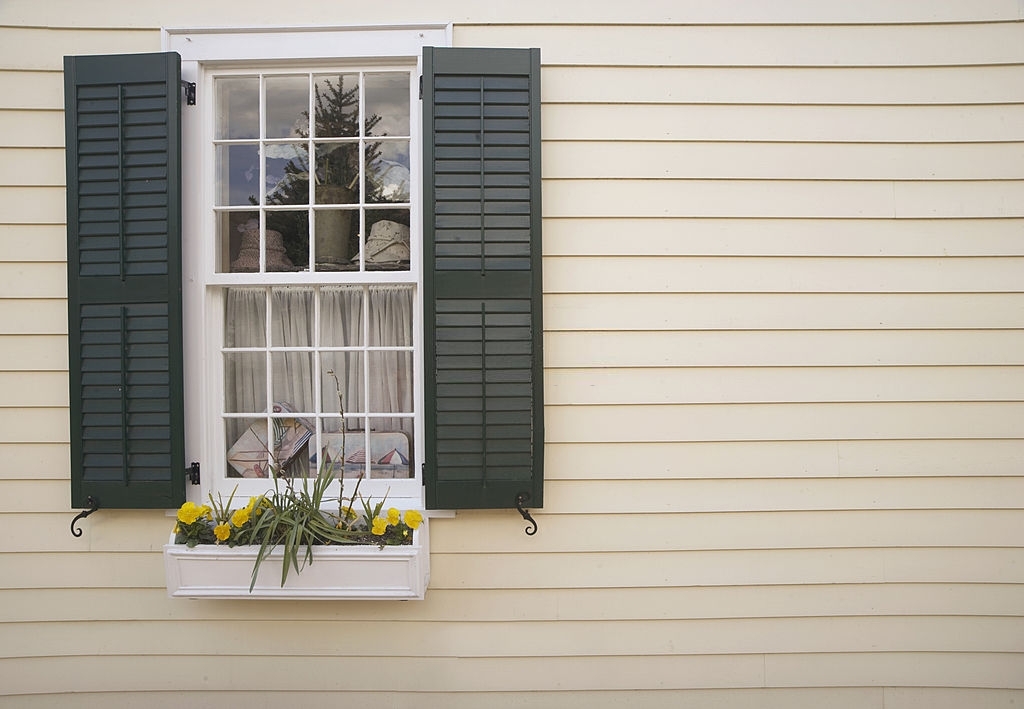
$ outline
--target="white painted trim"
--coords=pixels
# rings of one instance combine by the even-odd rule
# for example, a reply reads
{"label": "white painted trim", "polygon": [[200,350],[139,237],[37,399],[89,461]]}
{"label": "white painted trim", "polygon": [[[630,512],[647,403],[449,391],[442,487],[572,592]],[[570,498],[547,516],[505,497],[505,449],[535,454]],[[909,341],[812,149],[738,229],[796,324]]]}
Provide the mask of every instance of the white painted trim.
{"label": "white painted trim", "polygon": [[[202,107],[212,94],[208,70],[222,70],[236,65],[260,69],[271,63],[292,62],[309,66],[324,62],[373,64],[379,61],[416,66],[410,88],[413,107],[418,99],[415,77],[421,74],[422,49],[426,46],[452,46],[452,25],[434,24],[357,27],[311,27],[165,28],[161,34],[164,51],[176,51],[182,56],[182,80],[197,82],[199,106],[183,107],[182,132],[184,185],[209,185],[212,168],[206,150],[200,150],[201,159],[188,159],[188,153],[212,134],[210,112]],[[190,324],[185,330],[186,462],[206,460],[202,486],[189,486],[188,497],[197,503],[224,486],[216,484],[211,452],[224,449],[216,403],[223,394],[219,388],[218,361],[198,337],[216,336],[222,326],[215,302],[207,298],[205,286],[233,282],[231,274],[210,274],[208,255],[193,242],[183,248],[183,305],[185,322]],[[200,190],[183,189],[183,228],[185,240],[211,233],[207,206]],[[412,480],[381,481],[388,490],[388,503],[403,508],[423,507],[423,490],[419,470]],[[418,284],[415,306],[422,312],[422,244],[421,238],[413,239],[409,280]],[[422,461],[424,440],[422,377],[418,377],[414,394],[418,412],[414,427],[416,461]],[[411,201],[410,218],[415,225],[422,219],[422,184],[419,193]],[[259,494],[260,481],[238,480],[237,495]],[[410,144],[422,145],[422,126],[415,119],[410,126]],[[418,318],[413,337],[415,352],[423,352],[422,318]],[[410,170],[422,175],[420,150],[412,150]],[[367,274],[365,280],[406,280],[405,276]],[[270,274],[268,282],[288,282],[293,276]],[[382,492],[365,488],[360,491],[379,499]]]}

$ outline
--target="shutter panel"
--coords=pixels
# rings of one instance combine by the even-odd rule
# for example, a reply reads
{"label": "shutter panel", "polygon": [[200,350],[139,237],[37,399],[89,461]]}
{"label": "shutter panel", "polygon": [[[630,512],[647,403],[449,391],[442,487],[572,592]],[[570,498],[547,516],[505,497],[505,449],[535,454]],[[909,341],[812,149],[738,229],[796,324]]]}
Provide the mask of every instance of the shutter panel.
{"label": "shutter panel", "polygon": [[543,393],[542,370],[540,145],[540,57],[538,49],[424,49],[424,252],[426,457],[424,475],[428,508],[514,508],[517,495],[525,493],[529,506],[543,506]]}
{"label": "shutter panel", "polygon": [[175,53],[65,57],[70,414],[72,506],[85,507],[90,496],[103,508],[172,508],[184,501],[184,476],[180,230],[180,57]]}

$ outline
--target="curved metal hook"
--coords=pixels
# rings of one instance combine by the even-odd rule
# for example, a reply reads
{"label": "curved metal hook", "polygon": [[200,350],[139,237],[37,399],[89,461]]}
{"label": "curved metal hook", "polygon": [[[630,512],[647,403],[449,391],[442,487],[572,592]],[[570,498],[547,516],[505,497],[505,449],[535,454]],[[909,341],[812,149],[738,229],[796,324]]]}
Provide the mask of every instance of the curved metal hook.
{"label": "curved metal hook", "polygon": [[81,537],[84,532],[80,529],[75,527],[77,523],[99,509],[99,502],[91,496],[87,496],[87,502],[90,509],[84,510],[75,516],[71,523],[71,534],[76,537]]}
{"label": "curved metal hook", "polygon": [[530,536],[536,534],[538,527],[537,523],[530,514],[528,510],[524,509],[524,504],[530,500],[531,496],[525,492],[519,492],[516,497],[516,508],[524,519],[528,521],[532,526],[532,528],[528,526],[525,530],[525,533]]}

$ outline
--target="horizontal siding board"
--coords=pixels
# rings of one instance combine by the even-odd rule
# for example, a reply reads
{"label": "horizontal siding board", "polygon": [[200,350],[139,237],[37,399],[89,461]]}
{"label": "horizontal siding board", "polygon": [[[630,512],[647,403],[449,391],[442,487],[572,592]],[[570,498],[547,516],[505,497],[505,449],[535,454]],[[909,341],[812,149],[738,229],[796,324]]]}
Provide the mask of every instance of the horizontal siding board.
{"label": "horizontal siding board", "polygon": [[[1011,584],[885,584],[778,586],[585,589],[498,589],[479,591],[448,589],[430,590],[426,603],[396,604],[385,602],[336,604],[330,611],[330,622],[368,621],[402,623],[412,621],[516,622],[522,620],[671,620],[680,619],[899,616],[1024,616],[1024,597],[1019,586]],[[163,589],[106,589],[61,589],[3,590],[0,617],[5,622],[108,621],[134,621],[161,618],[204,621],[212,625],[267,620],[265,603],[180,603],[167,597]],[[291,604],[275,604],[273,618],[280,621],[326,621],[322,603]]]}
{"label": "horizontal siding board", "polygon": [[[0,460],[4,460],[4,465],[0,467],[0,479],[11,480],[33,480],[54,479],[69,480],[69,444],[13,442],[15,443],[0,443]],[[40,383],[40,388],[44,391],[48,391],[54,396],[67,396],[66,378],[59,392],[51,382]],[[33,381],[30,376],[27,381]]]}
{"label": "horizontal siding board", "polygon": [[31,408],[0,408],[0,442],[15,443],[62,443],[69,440],[69,430],[68,413],[66,407],[33,407]]}
{"label": "horizontal siding board", "polygon": [[[458,524],[436,520],[431,527],[433,550],[439,554],[530,554],[586,554],[578,559],[580,565],[603,564],[602,553],[703,553],[703,562],[712,566],[732,565],[735,552],[757,550],[769,556],[776,550],[812,550],[825,559],[838,550],[864,550],[864,558],[883,554],[882,549],[930,549],[947,546],[953,556],[977,553],[979,560],[1011,566],[980,571],[976,565],[961,577],[903,577],[904,582],[1019,583],[1019,569],[1014,569],[1024,535],[1018,510],[826,510],[795,512],[687,512],[688,507],[698,507],[702,502],[688,500],[679,505],[679,512],[570,514],[550,504],[543,510],[534,510],[540,530],[533,538],[523,534],[521,524],[511,519],[496,519],[479,514],[460,515]],[[758,584],[738,577],[734,585]],[[683,581],[661,585],[702,585]],[[849,583],[867,583],[873,581],[862,577]],[[623,530],[643,530],[635,535]],[[526,572],[531,580],[536,578],[532,571]]]}
{"label": "horizontal siding board", "polygon": [[45,407],[66,407],[68,403],[68,384],[66,374],[58,372],[10,372],[0,371],[0,391],[4,392],[3,407]]}
{"label": "horizontal siding board", "polygon": [[462,46],[540,46],[545,65],[726,66],[950,66],[1020,63],[1024,29],[1020,23],[976,23],[890,26],[871,24],[856,26],[827,25],[810,27],[788,25],[766,26],[691,25],[599,26],[576,25],[538,26],[459,27],[455,39]]}
{"label": "horizontal siding board", "polygon": [[[27,110],[63,110],[63,80],[62,71],[19,71],[0,68],[0,95],[5,96],[5,106],[10,109]],[[0,141],[8,137],[2,136]]]}
{"label": "horizontal siding board", "polygon": [[[158,29],[153,28],[124,30],[92,29],[79,28],[63,30],[52,27],[8,27],[4,29],[4,41],[0,46],[0,66],[10,69],[41,71],[62,71],[62,55],[102,54],[148,52],[160,51],[160,35]],[[95,16],[87,24],[96,25]],[[53,51],[54,46],[60,46],[60,52]]]}
{"label": "horizontal siding board", "polygon": [[5,354],[3,367],[4,371],[68,371],[67,337],[63,335],[0,335],[0,348]]}
{"label": "horizontal siding board", "polygon": [[0,263],[0,298],[65,298],[67,294],[66,265],[58,263],[21,263],[12,264]]}
{"label": "horizontal siding board", "polygon": [[[403,604],[399,610],[389,603],[341,604],[331,612],[331,621],[373,620],[380,621],[451,621],[584,620],[843,616],[931,615],[942,614],[969,616],[983,614],[985,609],[997,615],[1021,615],[1020,588],[1010,585],[930,584],[879,584],[851,586],[668,588],[606,590],[596,589],[549,590],[431,591],[428,604]],[[161,617],[231,623],[267,619],[262,604],[180,604],[168,600],[161,589],[144,591],[134,589],[70,590],[5,590],[0,612],[6,622],[81,620],[125,621]],[[321,604],[277,604],[273,618],[280,620],[324,620]],[[89,600],[87,617],[71,602]],[[49,611],[40,612],[43,603]]]}
{"label": "horizontal siding board", "polygon": [[[360,691],[338,690],[232,691],[232,700],[244,706],[279,706],[289,704],[304,706],[337,702],[361,706],[373,704],[391,707],[415,706],[419,709],[477,709],[483,705],[491,709],[548,709],[553,706],[598,708],[628,706],[632,709],[662,709],[668,703],[675,709],[745,709],[755,706],[759,709],[791,709],[796,706],[827,706],[831,709],[883,709],[883,688],[816,688],[668,689],[655,687],[646,689],[572,690],[571,696],[561,689],[520,691],[514,689],[471,691],[404,691],[382,690]],[[66,694],[36,694],[18,696],[19,706],[25,709],[78,709],[83,701],[94,702],[105,709],[137,709],[138,694],[126,692],[74,692]],[[176,709],[183,705],[195,705],[207,698],[202,689],[179,688],[173,691],[147,692],[145,698],[147,709]],[[983,703],[995,700],[996,693],[965,689],[962,706],[982,706],[993,709],[1010,708],[1014,700],[1012,692],[1005,692],[1004,703]],[[499,665],[479,670],[502,674],[506,671]],[[571,666],[546,669],[560,672],[575,671]]]}
{"label": "horizontal siding board", "polygon": [[583,180],[551,180],[543,186],[547,216],[562,218],[641,218],[648,217],[813,218],[886,219],[899,218],[1017,218],[1024,215],[1024,180],[920,182],[828,181],[686,180]]}
{"label": "horizontal siding board", "polygon": [[546,66],[544,74],[543,97],[544,103],[703,104],[908,105],[921,104],[985,104],[1016,103],[1024,101],[1024,64],[1005,65],[918,67],[804,67],[794,68],[770,66],[684,67],[654,66]]}
{"label": "horizontal siding board", "polygon": [[644,106],[643,121],[637,121],[635,105],[609,104],[546,104],[543,109],[546,141],[750,141],[862,143],[1012,142],[1024,139],[1024,104],[869,106],[657,104]]}
{"label": "horizontal siding board", "polygon": [[0,190],[0,220],[7,224],[65,224],[66,212],[64,187],[5,187]]}
{"label": "horizontal siding board", "polygon": [[[719,292],[714,283],[702,283],[717,292],[699,294],[690,283],[680,284],[687,292],[594,292],[599,287],[607,291],[602,282],[593,284],[589,292],[557,292],[551,287],[545,296],[544,326],[549,332],[566,331],[770,330],[790,329],[893,330],[1017,329],[1024,323],[1024,293],[934,292],[901,293],[829,292],[763,292],[753,293]],[[847,288],[856,288],[853,272],[860,270],[867,277],[867,267],[843,263],[838,270],[847,271]],[[929,270],[944,271],[947,266],[920,260],[917,276],[925,275]],[[694,257],[679,259],[662,257],[679,265],[689,260],[707,264],[715,261]],[[565,265],[576,259],[564,259],[560,270],[571,284],[576,278]],[[783,269],[794,261],[782,258],[759,261],[768,265],[777,264]],[[732,278],[729,268],[712,267],[724,279]],[[638,290],[649,291],[661,284],[634,283]],[[823,259],[816,261],[828,269],[833,262]],[[981,289],[988,287],[979,281],[973,287]],[[804,271],[802,264],[798,262],[796,272]],[[938,286],[942,281],[930,276]],[[703,273],[694,277],[704,281]]]}
{"label": "horizontal siding board", "polygon": [[600,442],[612,437],[622,440],[649,441],[840,440],[976,438],[1010,439],[1020,437],[1024,402],[958,402],[950,403],[745,404],[574,406],[549,407],[546,422],[546,440],[556,442]]}
{"label": "horizontal siding board", "polygon": [[[1024,510],[1024,477],[995,477],[945,478],[920,476],[909,478],[864,478],[697,480],[550,481],[547,508],[558,513],[615,514],[620,512],[650,514],[660,513],[757,511],[768,512],[839,510],[921,510],[944,509],[977,510],[979,524],[995,524],[995,518],[987,518],[986,510]],[[0,492],[10,486],[16,491],[30,484],[0,483]],[[643,463],[640,459],[632,471],[637,478],[642,476]]]}
{"label": "horizontal siding board", "polygon": [[1016,709],[1024,699],[1024,690],[1020,689],[949,688],[896,687],[885,687],[884,692],[885,709],[960,709],[967,706],[984,707],[988,709]]}
{"label": "horizontal siding board", "polygon": [[520,553],[496,555],[490,552],[473,555],[431,554],[431,588],[598,588],[645,587],[879,583],[884,582],[964,582],[1021,583],[1024,578],[1024,553],[1019,549],[894,549],[849,549],[813,550],[791,549],[756,551],[706,551],[612,552],[594,555]]}
{"label": "horizontal siding board", "polygon": [[[557,633],[544,621],[526,621],[504,624],[499,638],[487,629],[492,623],[449,622],[442,625],[412,621],[402,624],[402,633],[374,635],[375,621],[352,621],[345,623],[345,632],[356,637],[374,636],[376,641],[358,647],[361,658],[400,656],[408,646],[431,647],[435,656],[450,656],[445,648],[458,648],[458,657],[600,656],[811,653],[856,652],[1021,652],[1024,639],[1024,618],[917,618],[837,617],[789,619],[710,619],[600,622],[563,620]],[[171,655],[194,653],[194,638],[203,632],[202,621],[175,621],[176,632],[168,632],[166,621],[138,621],[131,623],[91,623],[87,634],[74,623],[10,623],[0,626],[0,657],[19,657],[92,654],[115,655],[141,654],[151,650],[153,637],[160,637],[161,652]],[[337,638],[331,633],[317,632],[323,621],[251,621],[231,632],[230,653],[239,660],[266,652],[261,638],[274,637],[275,650],[282,655],[338,656]],[[541,654],[534,645],[536,637],[546,638]]]}
{"label": "horizontal siding board", "polygon": [[[372,692],[383,686],[392,692],[414,692],[521,691],[524,676],[529,678],[532,691],[565,691],[570,690],[635,690],[639,687],[673,688],[726,687],[763,687],[763,659],[759,656],[662,656],[553,658],[549,657],[421,657],[412,662],[400,654],[400,661],[409,667],[407,672],[394,672],[394,660],[382,662],[379,657],[344,656],[345,671],[338,672],[339,655],[310,656],[302,655],[252,658],[246,663],[231,655],[193,656],[153,654],[47,658],[44,673],[37,669],[40,660],[20,659],[4,661],[3,669],[13,680],[7,687],[9,692],[64,692],[173,690],[181,697],[182,677],[195,677],[188,686],[208,692],[270,686],[277,691],[308,691],[311,677],[332,676],[332,686],[339,690]],[[433,648],[440,642],[436,639],[428,645]]]}
{"label": "horizontal siding board", "polygon": [[54,225],[16,225],[0,223],[0,262],[6,263],[23,262],[55,262],[63,264],[66,260],[66,229],[64,224]]}
{"label": "horizontal siding board", "polygon": [[[570,15],[565,8],[543,0],[522,0],[512,5],[468,4],[463,0],[435,0],[431,7],[438,16],[450,18],[455,23],[456,41],[461,30],[471,23],[480,23],[479,31],[501,24],[532,25],[540,22],[563,23],[570,21],[620,24],[658,22],[727,25],[828,24],[968,22],[1014,20],[1019,19],[1019,5],[1013,0],[909,0],[894,4],[885,0],[864,0],[855,4],[808,2],[804,0],[775,0],[769,7],[759,3],[744,6],[710,4],[700,0],[649,0],[637,5],[590,3],[574,7]],[[0,17],[7,24],[69,28],[91,27],[95,25],[95,13],[74,4],[66,8],[24,0],[8,0]],[[161,16],[172,26],[183,26],[190,17],[199,26],[229,26],[238,13],[233,6],[212,5],[204,0],[182,0],[169,7],[160,7]],[[380,13],[372,6],[341,7],[301,6],[289,8],[296,21],[305,16],[310,25],[318,20],[323,24],[371,24],[381,22]],[[125,6],[105,20],[106,25],[131,29],[158,26],[152,5]],[[272,17],[281,11],[280,4],[269,0],[253,0],[244,6],[253,12]],[[479,46],[500,46],[490,42]]]}
{"label": "horizontal siding board", "polygon": [[766,681],[773,686],[831,686],[839,677],[844,684],[863,686],[908,687],[989,687],[1024,689],[1024,656],[1019,653],[958,655],[954,654],[920,654],[916,656],[893,655],[884,653],[875,654],[833,653],[835,654],[771,655],[765,657]]}
{"label": "horizontal siding board", "polygon": [[1024,218],[963,219],[925,219],[877,220],[822,218],[818,219],[674,218],[645,216],[641,218],[546,218],[544,222],[544,255],[629,256],[637,255],[802,256],[1014,256],[1024,254]]}
{"label": "horizontal siding board", "polygon": [[546,404],[552,406],[622,404],[785,403],[996,401],[1024,401],[1024,367],[875,367],[807,368],[665,368],[633,369],[619,368],[549,369],[545,376]]}
{"label": "horizontal siding board", "polygon": [[689,332],[559,332],[545,333],[545,366],[553,368],[620,367],[638,367],[827,366],[1024,365],[1024,330],[893,330],[889,331],[711,331]]}
{"label": "horizontal siding board", "polygon": [[546,142],[543,147],[545,179],[731,179],[824,180],[919,180],[923,181],[1017,179],[1024,177],[1024,142],[924,143],[749,142],[723,141],[712,142],[674,141],[601,141],[564,140]]}
{"label": "horizontal siding board", "polygon": [[[10,298],[0,298],[0,334],[14,335],[21,334],[65,335],[67,331],[67,306],[65,300],[46,298],[22,298],[20,296],[16,299]],[[0,274],[9,268],[9,263],[0,268]]]}
{"label": "horizontal siding board", "polygon": [[63,186],[65,181],[62,174],[64,167],[64,152],[56,148],[43,149],[29,148],[0,148],[0,186],[11,186],[28,185]]}
{"label": "horizontal siding board", "polygon": [[51,111],[29,110],[12,110],[0,107],[0,147],[11,148],[34,148],[57,149],[64,147],[63,111]]}
{"label": "horizontal siding board", "polygon": [[[550,257],[545,261],[544,288],[546,293],[690,293],[711,292],[734,293],[774,292],[779,293],[895,293],[990,292],[1020,293],[1024,287],[1024,258],[1002,257],[887,258],[749,257],[742,259],[693,256],[686,257],[642,256],[616,258],[580,257]],[[44,269],[23,267],[15,272],[20,275]]]}
{"label": "horizontal siding board", "polygon": [[1019,462],[1024,455],[1024,439],[1000,440],[951,440],[924,440],[725,442],[649,442],[607,441],[600,443],[546,443],[546,457],[551,463],[552,479],[573,479],[594,480],[621,479],[622,472],[642,458],[646,461],[644,479],[771,478],[844,476],[848,477],[971,476],[1019,475]]}

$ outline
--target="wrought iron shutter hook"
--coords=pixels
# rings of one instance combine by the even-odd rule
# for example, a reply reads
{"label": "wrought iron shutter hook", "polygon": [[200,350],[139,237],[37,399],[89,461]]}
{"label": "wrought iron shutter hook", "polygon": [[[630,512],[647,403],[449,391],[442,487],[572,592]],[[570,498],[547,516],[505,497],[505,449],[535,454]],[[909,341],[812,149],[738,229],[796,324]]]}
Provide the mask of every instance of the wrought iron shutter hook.
{"label": "wrought iron shutter hook", "polygon": [[516,508],[524,519],[528,521],[533,527],[528,526],[525,530],[525,533],[530,536],[536,534],[538,527],[536,522],[530,514],[528,510],[524,509],[524,505],[531,497],[527,492],[519,492],[516,497]]}
{"label": "wrought iron shutter hook", "polygon": [[72,535],[76,537],[81,537],[84,532],[80,529],[75,527],[77,523],[99,509],[99,501],[91,496],[87,496],[87,504],[89,505],[89,509],[81,511],[72,521],[70,526]]}

